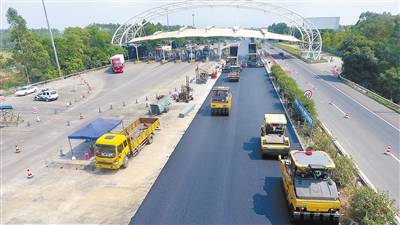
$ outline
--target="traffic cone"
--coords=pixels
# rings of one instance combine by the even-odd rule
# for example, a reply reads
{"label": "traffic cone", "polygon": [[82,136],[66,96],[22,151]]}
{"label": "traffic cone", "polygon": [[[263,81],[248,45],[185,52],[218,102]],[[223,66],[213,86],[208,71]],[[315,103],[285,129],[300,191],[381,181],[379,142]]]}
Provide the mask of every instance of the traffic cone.
{"label": "traffic cone", "polygon": [[123,102],[123,106],[126,106],[125,103],[126,102]]}
{"label": "traffic cone", "polygon": [[98,110],[99,114],[100,113],[102,112],[100,107]]}
{"label": "traffic cone", "polygon": [[331,99],[330,104],[333,105],[333,99]]}
{"label": "traffic cone", "polygon": [[146,95],[146,101],[148,101],[148,97]]}
{"label": "traffic cone", "polygon": [[15,151],[16,153],[20,153],[20,150],[17,144],[15,144]]}
{"label": "traffic cone", "polygon": [[82,119],[83,119],[82,113],[81,112],[79,118]]}
{"label": "traffic cone", "polygon": [[390,154],[391,152],[391,145],[389,145],[387,149],[386,154]]}
{"label": "traffic cone", "polygon": [[41,121],[39,117],[38,116],[36,122],[40,122]]}
{"label": "traffic cone", "polygon": [[345,117],[345,118],[349,118],[349,116],[348,112],[346,112]]}
{"label": "traffic cone", "polygon": [[82,98],[85,98],[85,96],[82,92]]}
{"label": "traffic cone", "polygon": [[70,126],[70,122],[68,120],[67,122],[67,126]]}
{"label": "traffic cone", "polygon": [[136,103],[138,103],[138,100],[136,98]]}
{"label": "traffic cone", "polygon": [[58,113],[56,108],[55,110],[54,108],[54,114],[57,114]]}
{"label": "traffic cone", "polygon": [[33,178],[34,176],[30,170],[31,169],[27,168],[27,178]]}
{"label": "traffic cone", "polygon": [[63,150],[60,150],[60,157],[66,156],[65,155],[65,153],[64,155]]}
{"label": "traffic cone", "polygon": [[30,126],[30,122],[28,120],[27,122],[27,126]]}
{"label": "traffic cone", "polygon": [[148,103],[146,103],[146,107],[148,107]]}
{"label": "traffic cone", "polygon": [[113,109],[113,107],[114,106],[110,105],[110,109]]}
{"label": "traffic cone", "polygon": [[316,86],[314,85],[313,89],[316,90]]}
{"label": "traffic cone", "polygon": [[307,78],[306,83],[308,83],[308,79]]}
{"label": "traffic cone", "polygon": [[74,102],[77,102],[76,97],[74,97]]}

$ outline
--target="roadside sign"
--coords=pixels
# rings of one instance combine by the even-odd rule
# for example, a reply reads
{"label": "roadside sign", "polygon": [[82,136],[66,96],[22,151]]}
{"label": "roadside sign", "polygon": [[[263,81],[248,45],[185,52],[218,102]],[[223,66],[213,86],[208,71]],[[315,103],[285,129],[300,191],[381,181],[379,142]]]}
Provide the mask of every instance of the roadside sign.
{"label": "roadside sign", "polygon": [[307,90],[305,91],[304,92],[304,96],[308,97],[309,98],[313,97],[312,96],[312,91],[311,90]]}
{"label": "roadside sign", "polygon": [[305,118],[308,123],[309,123],[312,127],[314,123],[314,119],[313,118],[304,107],[296,98],[294,102],[295,105],[299,110]]}

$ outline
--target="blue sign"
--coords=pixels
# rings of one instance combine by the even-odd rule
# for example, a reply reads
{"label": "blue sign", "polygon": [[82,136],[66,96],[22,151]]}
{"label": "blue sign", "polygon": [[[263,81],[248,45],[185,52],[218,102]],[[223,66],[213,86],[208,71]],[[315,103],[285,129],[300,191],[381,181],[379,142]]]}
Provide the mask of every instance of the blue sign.
{"label": "blue sign", "polygon": [[312,117],[300,102],[296,99],[295,99],[294,103],[299,110],[305,118],[308,123],[309,123],[312,127],[314,123],[314,119]]}

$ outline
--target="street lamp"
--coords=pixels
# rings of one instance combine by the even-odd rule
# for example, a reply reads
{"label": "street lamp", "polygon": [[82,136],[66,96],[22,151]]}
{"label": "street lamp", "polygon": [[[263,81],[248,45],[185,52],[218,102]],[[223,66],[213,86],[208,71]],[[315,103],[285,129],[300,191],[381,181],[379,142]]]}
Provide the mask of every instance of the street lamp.
{"label": "street lamp", "polygon": [[47,16],[46,10],[44,2],[44,0],[42,0],[43,6],[44,11],[48,27],[48,28],[50,35],[52,44],[53,52],[54,50],[55,60],[57,65],[59,76],[60,77],[61,77],[61,73],[59,64],[56,50],[54,42],[53,37],[49,23]]}
{"label": "street lamp", "polygon": [[194,14],[192,14],[192,24],[193,22],[192,26],[194,29]]}

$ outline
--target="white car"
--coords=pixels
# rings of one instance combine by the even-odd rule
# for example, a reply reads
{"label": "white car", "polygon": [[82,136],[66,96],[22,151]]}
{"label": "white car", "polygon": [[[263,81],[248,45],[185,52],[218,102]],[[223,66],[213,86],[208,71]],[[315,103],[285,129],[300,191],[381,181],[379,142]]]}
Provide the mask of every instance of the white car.
{"label": "white car", "polygon": [[38,91],[38,88],[30,85],[29,86],[25,86],[17,90],[15,93],[16,96],[25,96],[29,94],[34,93]]}

